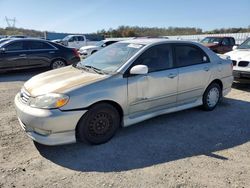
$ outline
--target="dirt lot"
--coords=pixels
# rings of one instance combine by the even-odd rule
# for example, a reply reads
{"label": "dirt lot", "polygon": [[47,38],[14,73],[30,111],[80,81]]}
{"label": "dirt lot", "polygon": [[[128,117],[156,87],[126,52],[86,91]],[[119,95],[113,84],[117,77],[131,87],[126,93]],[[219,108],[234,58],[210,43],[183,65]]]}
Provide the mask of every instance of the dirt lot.
{"label": "dirt lot", "polygon": [[19,91],[25,80],[38,72],[1,74],[0,81],[0,187],[250,187],[250,84],[243,84],[235,83],[232,91],[213,112],[203,112],[198,108],[161,116],[121,130],[110,142],[97,146],[92,146],[79,143],[64,146],[50,147],[34,144],[21,129],[16,118],[13,102],[15,94]]}

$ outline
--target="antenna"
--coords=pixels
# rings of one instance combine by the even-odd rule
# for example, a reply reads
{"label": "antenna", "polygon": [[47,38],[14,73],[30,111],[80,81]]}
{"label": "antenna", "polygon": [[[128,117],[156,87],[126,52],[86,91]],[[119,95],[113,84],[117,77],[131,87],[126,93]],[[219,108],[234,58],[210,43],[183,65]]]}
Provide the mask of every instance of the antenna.
{"label": "antenna", "polygon": [[7,22],[8,27],[12,27],[15,28],[16,20],[15,16],[13,19],[9,18],[6,16],[5,15],[6,24]]}

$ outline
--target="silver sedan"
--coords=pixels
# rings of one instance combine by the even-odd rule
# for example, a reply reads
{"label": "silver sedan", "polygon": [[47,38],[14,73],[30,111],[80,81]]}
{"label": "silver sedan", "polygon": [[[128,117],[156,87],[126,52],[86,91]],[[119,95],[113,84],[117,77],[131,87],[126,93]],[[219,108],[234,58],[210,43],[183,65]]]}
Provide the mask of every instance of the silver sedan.
{"label": "silver sedan", "polygon": [[116,43],[105,48],[75,65],[46,72],[33,77],[25,83],[22,89],[15,97],[15,104],[18,118],[22,127],[33,140],[39,143],[47,145],[54,145],[72,143],[78,141],[86,141],[92,144],[100,144],[106,142],[113,137],[119,127],[125,127],[159,115],[178,111],[198,106],[202,106],[204,110],[213,110],[223,96],[230,92],[233,80],[232,73],[232,61],[221,58],[207,48],[197,43],[162,39],[135,39]]}

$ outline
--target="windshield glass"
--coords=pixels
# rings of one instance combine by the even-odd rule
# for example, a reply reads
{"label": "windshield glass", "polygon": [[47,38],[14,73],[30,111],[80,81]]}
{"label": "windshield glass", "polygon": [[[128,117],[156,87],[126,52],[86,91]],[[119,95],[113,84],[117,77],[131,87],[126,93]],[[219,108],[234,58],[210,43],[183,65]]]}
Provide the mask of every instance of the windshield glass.
{"label": "windshield glass", "polygon": [[67,36],[61,40],[66,41],[70,39],[71,37],[72,36]]}
{"label": "windshield glass", "polygon": [[204,38],[201,42],[201,43],[205,43],[205,44],[209,43],[213,43],[217,44],[221,42],[222,40],[222,38],[214,37],[208,37]]}
{"label": "windshield glass", "polygon": [[238,45],[238,49],[250,49],[250,38],[247,39],[247,40],[243,42],[239,47]]}
{"label": "windshield glass", "polygon": [[78,68],[91,67],[98,69],[107,73],[114,72],[143,47],[144,46],[140,44],[122,43],[118,43],[111,45],[101,50],[90,56],[84,60],[78,63],[77,66]]}

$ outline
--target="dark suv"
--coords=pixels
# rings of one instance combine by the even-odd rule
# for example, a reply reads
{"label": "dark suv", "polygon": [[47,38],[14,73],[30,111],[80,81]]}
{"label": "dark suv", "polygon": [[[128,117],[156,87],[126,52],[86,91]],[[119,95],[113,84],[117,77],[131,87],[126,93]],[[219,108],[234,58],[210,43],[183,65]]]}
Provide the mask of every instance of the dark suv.
{"label": "dark suv", "polygon": [[204,38],[201,42],[202,44],[209,48],[216,53],[218,53],[223,54],[227,52],[232,51],[232,49],[235,44],[235,39],[232,37],[220,37],[215,36],[217,37],[208,37]]}
{"label": "dark suv", "polygon": [[52,69],[60,68],[61,67],[79,62],[80,58],[78,53],[76,49],[64,47],[64,46],[49,41],[38,39],[13,39],[0,43],[0,71],[6,71],[11,70],[24,69],[40,67],[49,67]]}

